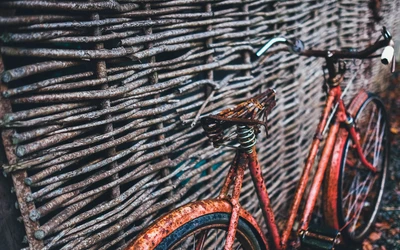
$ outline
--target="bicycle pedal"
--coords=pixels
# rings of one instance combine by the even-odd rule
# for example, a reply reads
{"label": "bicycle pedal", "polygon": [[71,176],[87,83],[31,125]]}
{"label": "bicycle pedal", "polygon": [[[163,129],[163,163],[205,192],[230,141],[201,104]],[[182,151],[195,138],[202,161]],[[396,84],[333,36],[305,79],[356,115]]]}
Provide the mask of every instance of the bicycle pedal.
{"label": "bicycle pedal", "polygon": [[340,243],[340,233],[338,230],[326,227],[320,226],[311,226],[306,230],[300,232],[301,249],[305,249],[326,250],[334,250],[336,246]]}

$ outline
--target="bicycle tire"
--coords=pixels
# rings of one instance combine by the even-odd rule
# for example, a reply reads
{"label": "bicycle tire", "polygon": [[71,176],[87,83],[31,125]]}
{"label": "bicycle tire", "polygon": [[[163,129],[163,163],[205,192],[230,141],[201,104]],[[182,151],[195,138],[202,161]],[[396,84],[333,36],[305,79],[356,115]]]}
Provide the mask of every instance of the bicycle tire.
{"label": "bicycle tire", "polygon": [[[224,245],[223,235],[218,243],[220,243],[217,248],[215,245],[209,245],[213,243],[209,234],[214,232],[210,230],[218,230],[218,232],[223,231],[227,233],[227,227],[228,229],[230,215],[227,213],[210,213],[212,214],[207,214],[188,221],[172,232],[167,237],[161,241],[159,245],[155,246],[155,250],[189,249],[194,249],[192,245],[182,246],[177,244],[185,243],[185,240],[193,234],[201,232],[203,230],[208,230],[208,233],[206,241],[202,249],[222,249]],[[238,224],[236,235],[236,240],[241,244],[242,248],[234,248],[234,249],[257,250],[265,249],[261,240],[261,237],[256,230],[252,229],[251,225],[250,225],[240,218]]]}
{"label": "bicycle tire", "polygon": [[324,206],[324,214],[326,222],[330,226],[340,230],[346,244],[355,246],[360,244],[370,230],[378,212],[383,195],[389,160],[389,132],[388,128],[389,124],[384,106],[382,102],[377,96],[363,91],[354,99],[348,110],[354,118],[356,129],[359,136],[361,146],[368,161],[372,163],[379,171],[374,175],[361,164],[350,136],[345,128],[340,129],[334,149],[331,163],[327,173],[327,181],[325,182],[324,195],[325,199]]}

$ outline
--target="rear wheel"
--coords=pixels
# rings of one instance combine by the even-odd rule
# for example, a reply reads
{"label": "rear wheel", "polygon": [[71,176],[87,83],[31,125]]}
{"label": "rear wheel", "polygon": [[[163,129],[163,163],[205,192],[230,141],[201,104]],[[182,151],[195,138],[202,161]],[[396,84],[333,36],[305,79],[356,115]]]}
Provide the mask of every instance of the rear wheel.
{"label": "rear wheel", "polygon": [[[175,230],[164,239],[162,241],[155,249],[158,250],[165,250],[202,249],[223,249],[227,235],[230,215],[226,213],[212,213],[194,219],[184,224]],[[262,243],[261,236],[247,223],[243,219],[239,219],[237,230],[233,247],[232,249],[257,250],[265,249]]]}
{"label": "rear wheel", "polygon": [[353,141],[350,136],[344,128],[339,132],[339,136],[335,147],[331,167],[328,171],[327,186],[325,193],[327,200],[332,199],[326,202],[325,215],[328,223],[337,228],[342,230],[341,232],[347,244],[359,244],[367,234],[376,217],[381,201],[384,188],[388,164],[389,153],[388,130],[389,125],[383,104],[378,97],[372,95],[368,95],[364,92],[356,100],[349,109],[354,118],[357,132],[363,152],[368,161],[377,169],[377,173],[373,173],[366,168],[361,162]]}

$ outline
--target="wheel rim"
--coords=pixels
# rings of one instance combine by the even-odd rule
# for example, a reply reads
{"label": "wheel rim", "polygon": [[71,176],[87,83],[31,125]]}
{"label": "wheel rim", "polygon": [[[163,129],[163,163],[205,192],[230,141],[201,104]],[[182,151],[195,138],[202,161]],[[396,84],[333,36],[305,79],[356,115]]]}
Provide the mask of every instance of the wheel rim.
{"label": "wheel rim", "polygon": [[339,200],[339,210],[341,221],[341,226],[345,227],[349,237],[355,241],[360,241],[366,233],[375,219],[383,191],[384,181],[386,170],[388,148],[387,135],[387,125],[386,115],[380,102],[374,100],[365,103],[356,116],[357,129],[364,155],[377,169],[378,173],[374,174],[367,170],[358,159],[358,155],[351,139],[346,142],[342,166],[342,177],[339,186],[339,192],[342,196]]}
{"label": "wheel rim", "polygon": [[[228,233],[227,229],[227,225],[223,224],[214,224],[212,225],[206,226],[198,229],[192,232],[185,237],[180,240],[169,249],[174,250],[181,250],[185,249],[189,250],[195,250],[199,245],[203,246],[199,249],[207,249],[218,250],[224,248],[226,238]],[[249,239],[243,234],[238,230],[236,234],[235,240],[232,249],[235,250],[248,249],[252,249]],[[204,239],[204,241],[201,240]]]}

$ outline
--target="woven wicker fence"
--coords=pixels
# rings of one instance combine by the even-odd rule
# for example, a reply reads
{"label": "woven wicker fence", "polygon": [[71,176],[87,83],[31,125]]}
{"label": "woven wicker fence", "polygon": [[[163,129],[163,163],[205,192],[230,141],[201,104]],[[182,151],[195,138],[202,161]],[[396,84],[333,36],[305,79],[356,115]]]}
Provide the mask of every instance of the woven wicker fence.
{"label": "woven wicker fence", "polygon": [[[270,116],[269,139],[262,132],[259,136],[259,155],[278,219],[284,217],[317,123],[323,95],[323,80],[322,61],[281,52],[282,47],[274,47],[268,55],[259,59],[253,53],[270,38],[277,35],[302,39],[308,47],[321,48],[362,47],[377,38],[381,25],[374,31],[372,13],[368,7],[369,1],[306,0],[302,1],[243,0],[103,1],[34,1],[2,1],[0,5],[1,53],[0,66],[2,86],[1,113],[2,138],[8,162],[3,165],[4,170],[11,173],[30,249],[121,249],[139,232],[162,213],[193,200],[216,197],[234,151],[226,148],[213,149],[202,133],[198,120],[203,115],[236,104],[268,87],[277,89],[278,104]],[[354,93],[372,74],[370,61],[359,64],[350,64],[349,78],[360,76],[348,93]],[[399,1],[386,0],[381,7],[385,23],[391,31],[396,26],[393,20],[399,12]],[[246,208],[261,219],[252,184],[246,181],[242,198]]]}

